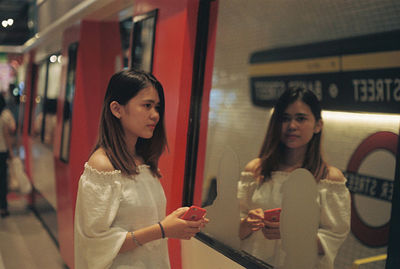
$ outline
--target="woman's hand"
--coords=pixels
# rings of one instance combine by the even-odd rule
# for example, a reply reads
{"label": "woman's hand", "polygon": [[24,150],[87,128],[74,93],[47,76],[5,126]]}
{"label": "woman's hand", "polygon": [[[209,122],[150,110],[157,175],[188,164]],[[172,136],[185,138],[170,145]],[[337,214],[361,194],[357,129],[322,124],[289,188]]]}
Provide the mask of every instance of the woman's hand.
{"label": "woman's hand", "polygon": [[265,220],[264,221],[264,226],[262,229],[262,231],[264,235],[264,237],[270,240],[274,240],[279,239],[281,238],[280,231],[280,222],[272,222]]}
{"label": "woman's hand", "polygon": [[190,207],[183,207],[179,208],[170,214],[163,220],[160,222],[163,227],[165,232],[165,236],[169,238],[173,238],[184,239],[188,240],[191,238],[203,228],[210,221],[204,217],[197,221],[192,221],[184,220],[180,218]]}
{"label": "woman's hand", "polygon": [[241,220],[239,231],[239,238],[242,240],[246,238],[252,234],[252,232],[262,229],[264,226],[264,221],[263,223],[264,215],[264,211],[260,208],[256,209],[254,209],[249,211],[247,217],[246,217]]}
{"label": "woman's hand", "polygon": [[264,213],[262,209],[260,208],[256,209],[254,209],[249,211],[248,215],[243,221],[253,232],[258,230],[264,227],[263,218],[264,220]]}

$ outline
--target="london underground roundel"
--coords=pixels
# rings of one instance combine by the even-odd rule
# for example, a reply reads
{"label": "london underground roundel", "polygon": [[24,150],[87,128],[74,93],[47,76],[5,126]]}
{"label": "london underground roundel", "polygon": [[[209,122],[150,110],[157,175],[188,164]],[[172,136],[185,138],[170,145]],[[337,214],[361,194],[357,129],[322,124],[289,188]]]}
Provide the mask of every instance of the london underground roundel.
{"label": "london underground roundel", "polygon": [[[369,196],[374,199],[381,200],[391,203],[391,198],[393,190],[393,181],[358,174],[361,165],[367,156],[378,150],[384,150],[389,152],[396,156],[396,152],[398,140],[398,135],[391,132],[377,132],[366,138],[357,148],[353,154],[349,162],[345,173],[348,180],[348,186],[351,193],[352,202],[351,203],[351,229],[353,234],[364,244],[371,247],[379,247],[387,245],[389,233],[389,221],[379,226],[374,226],[367,223],[362,219],[358,211],[355,201],[355,195],[358,194]],[[374,210],[373,206],[370,210]]]}

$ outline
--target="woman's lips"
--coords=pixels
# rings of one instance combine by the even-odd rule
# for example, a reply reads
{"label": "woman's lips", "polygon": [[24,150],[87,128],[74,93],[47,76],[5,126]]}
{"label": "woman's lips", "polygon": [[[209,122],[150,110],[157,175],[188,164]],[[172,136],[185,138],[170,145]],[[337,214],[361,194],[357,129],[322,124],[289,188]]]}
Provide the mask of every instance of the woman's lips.
{"label": "woman's lips", "polygon": [[294,139],[299,137],[300,136],[296,135],[289,134],[285,136],[289,139]]}

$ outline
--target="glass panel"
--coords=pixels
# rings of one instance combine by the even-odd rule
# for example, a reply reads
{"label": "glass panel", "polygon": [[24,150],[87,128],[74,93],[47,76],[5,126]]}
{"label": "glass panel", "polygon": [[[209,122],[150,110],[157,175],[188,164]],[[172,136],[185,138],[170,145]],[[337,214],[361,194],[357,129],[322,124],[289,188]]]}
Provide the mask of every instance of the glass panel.
{"label": "glass panel", "polygon": [[123,68],[127,68],[129,65],[129,52],[132,28],[133,22],[132,17],[128,17],[130,18],[125,19],[120,22],[120,28],[121,44],[122,48],[123,64]]}
{"label": "glass panel", "polygon": [[17,113],[18,117],[16,118],[17,124],[17,136],[18,138],[21,134],[22,135],[24,119],[25,104],[27,100],[26,99],[26,88],[25,90],[26,77],[27,67],[28,63],[24,60],[19,70],[18,71],[18,93],[15,97],[19,99],[15,101],[18,106],[18,111]]}
{"label": "glass panel", "polygon": [[68,55],[68,66],[66,86],[66,92],[64,104],[63,116],[62,135],[60,151],[60,159],[68,163],[69,157],[69,149],[70,141],[71,125],[73,102],[75,91],[75,85],[76,67],[77,59],[78,43],[74,43],[69,46]]}
{"label": "glass panel", "polygon": [[156,23],[157,13],[157,9],[147,14],[134,17],[133,39],[132,46],[132,66],[133,68],[150,72],[152,71],[153,50],[154,46],[155,29]]}
{"label": "glass panel", "polygon": [[44,116],[43,127],[43,137],[42,141],[47,145],[52,147],[54,142],[55,129],[57,120],[56,114],[57,110],[57,99],[59,95],[60,89],[60,78],[62,65],[60,60],[62,59],[61,55],[51,55],[50,58],[49,68],[48,75],[48,81],[46,94],[46,98],[44,102],[43,112]]}
{"label": "glass panel", "polygon": [[[203,231],[206,235],[236,250],[242,250],[269,264],[278,265],[282,263],[280,240],[267,242],[260,230],[241,241],[238,234],[240,221],[248,212],[240,212],[242,200],[237,199],[239,180],[244,180],[246,165],[258,156],[266,134],[272,111],[271,106],[257,106],[251,96],[250,78],[258,76],[251,60],[253,55],[267,51],[271,56],[269,65],[260,66],[263,77],[268,70],[267,83],[274,93],[281,92],[290,84],[304,85],[313,90],[319,88],[318,80],[304,80],[304,74],[299,71],[296,60],[312,58],[317,52],[307,50],[307,45],[363,35],[389,32],[400,30],[400,19],[394,10],[400,10],[400,3],[391,0],[362,2],[356,5],[349,3],[320,2],[260,1],[220,0],[218,10],[218,22],[212,84],[209,105],[207,140],[202,193],[202,204],[208,211],[207,216],[212,220]],[[359,238],[354,231],[369,226],[374,234],[384,233],[390,219],[391,199],[387,194],[392,192],[396,152],[392,150],[393,143],[388,147],[383,146],[384,141],[397,139],[400,119],[399,115],[356,113],[324,110],[322,116],[324,121],[322,148],[326,161],[343,172],[347,178],[348,188],[352,190],[353,212],[357,211],[358,225],[351,226],[352,230],[339,250],[335,262],[335,268],[350,268],[355,259],[386,253],[387,239],[374,245],[377,240]],[[392,72],[394,68],[399,68],[398,62],[388,70],[392,57],[385,58],[380,53],[378,57],[364,63],[376,63],[378,58],[383,65],[374,69],[380,77],[373,77],[362,69],[358,74],[358,79],[367,85],[386,79],[391,82],[399,81],[398,72]],[[348,168],[358,147],[365,147],[371,139],[376,142],[376,149],[367,154],[355,172]],[[390,45],[396,56],[400,50],[398,45],[375,42],[372,46],[379,52]],[[304,45],[304,50],[294,54],[282,54],[280,48]],[[341,89],[331,88],[331,97],[341,90],[353,93],[354,85]],[[393,97],[396,86],[391,83],[388,89]],[[324,70],[324,74],[333,77],[337,74]],[[249,198],[254,200],[255,188]],[[323,90],[322,98],[330,93]],[[366,86],[372,93],[376,88]],[[346,44],[355,47],[361,44]],[[333,54],[339,48],[332,48]],[[309,64],[315,68],[315,61]],[[274,199],[271,195],[265,199]],[[278,80],[285,75],[285,80]],[[356,74],[348,72],[348,76]]]}
{"label": "glass panel", "polygon": [[47,61],[45,61],[40,64],[39,65],[38,69],[38,73],[36,89],[36,94],[34,98],[34,102],[33,106],[34,108],[34,112],[32,115],[33,128],[31,129],[32,133],[31,133],[34,137],[38,137],[42,140],[43,134],[42,136],[43,114],[44,98],[46,89],[47,79],[47,71],[48,65]]}

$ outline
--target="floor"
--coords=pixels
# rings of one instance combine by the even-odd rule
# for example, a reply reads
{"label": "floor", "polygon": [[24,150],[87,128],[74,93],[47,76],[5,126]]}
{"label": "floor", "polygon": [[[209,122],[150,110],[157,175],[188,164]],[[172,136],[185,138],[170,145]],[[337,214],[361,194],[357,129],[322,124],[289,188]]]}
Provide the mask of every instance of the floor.
{"label": "floor", "polygon": [[0,269],[67,269],[68,267],[64,264],[59,252],[58,248],[41,223],[31,210],[28,209],[26,201],[24,197],[16,197],[9,201],[9,210],[11,214],[8,218],[0,218]]}

